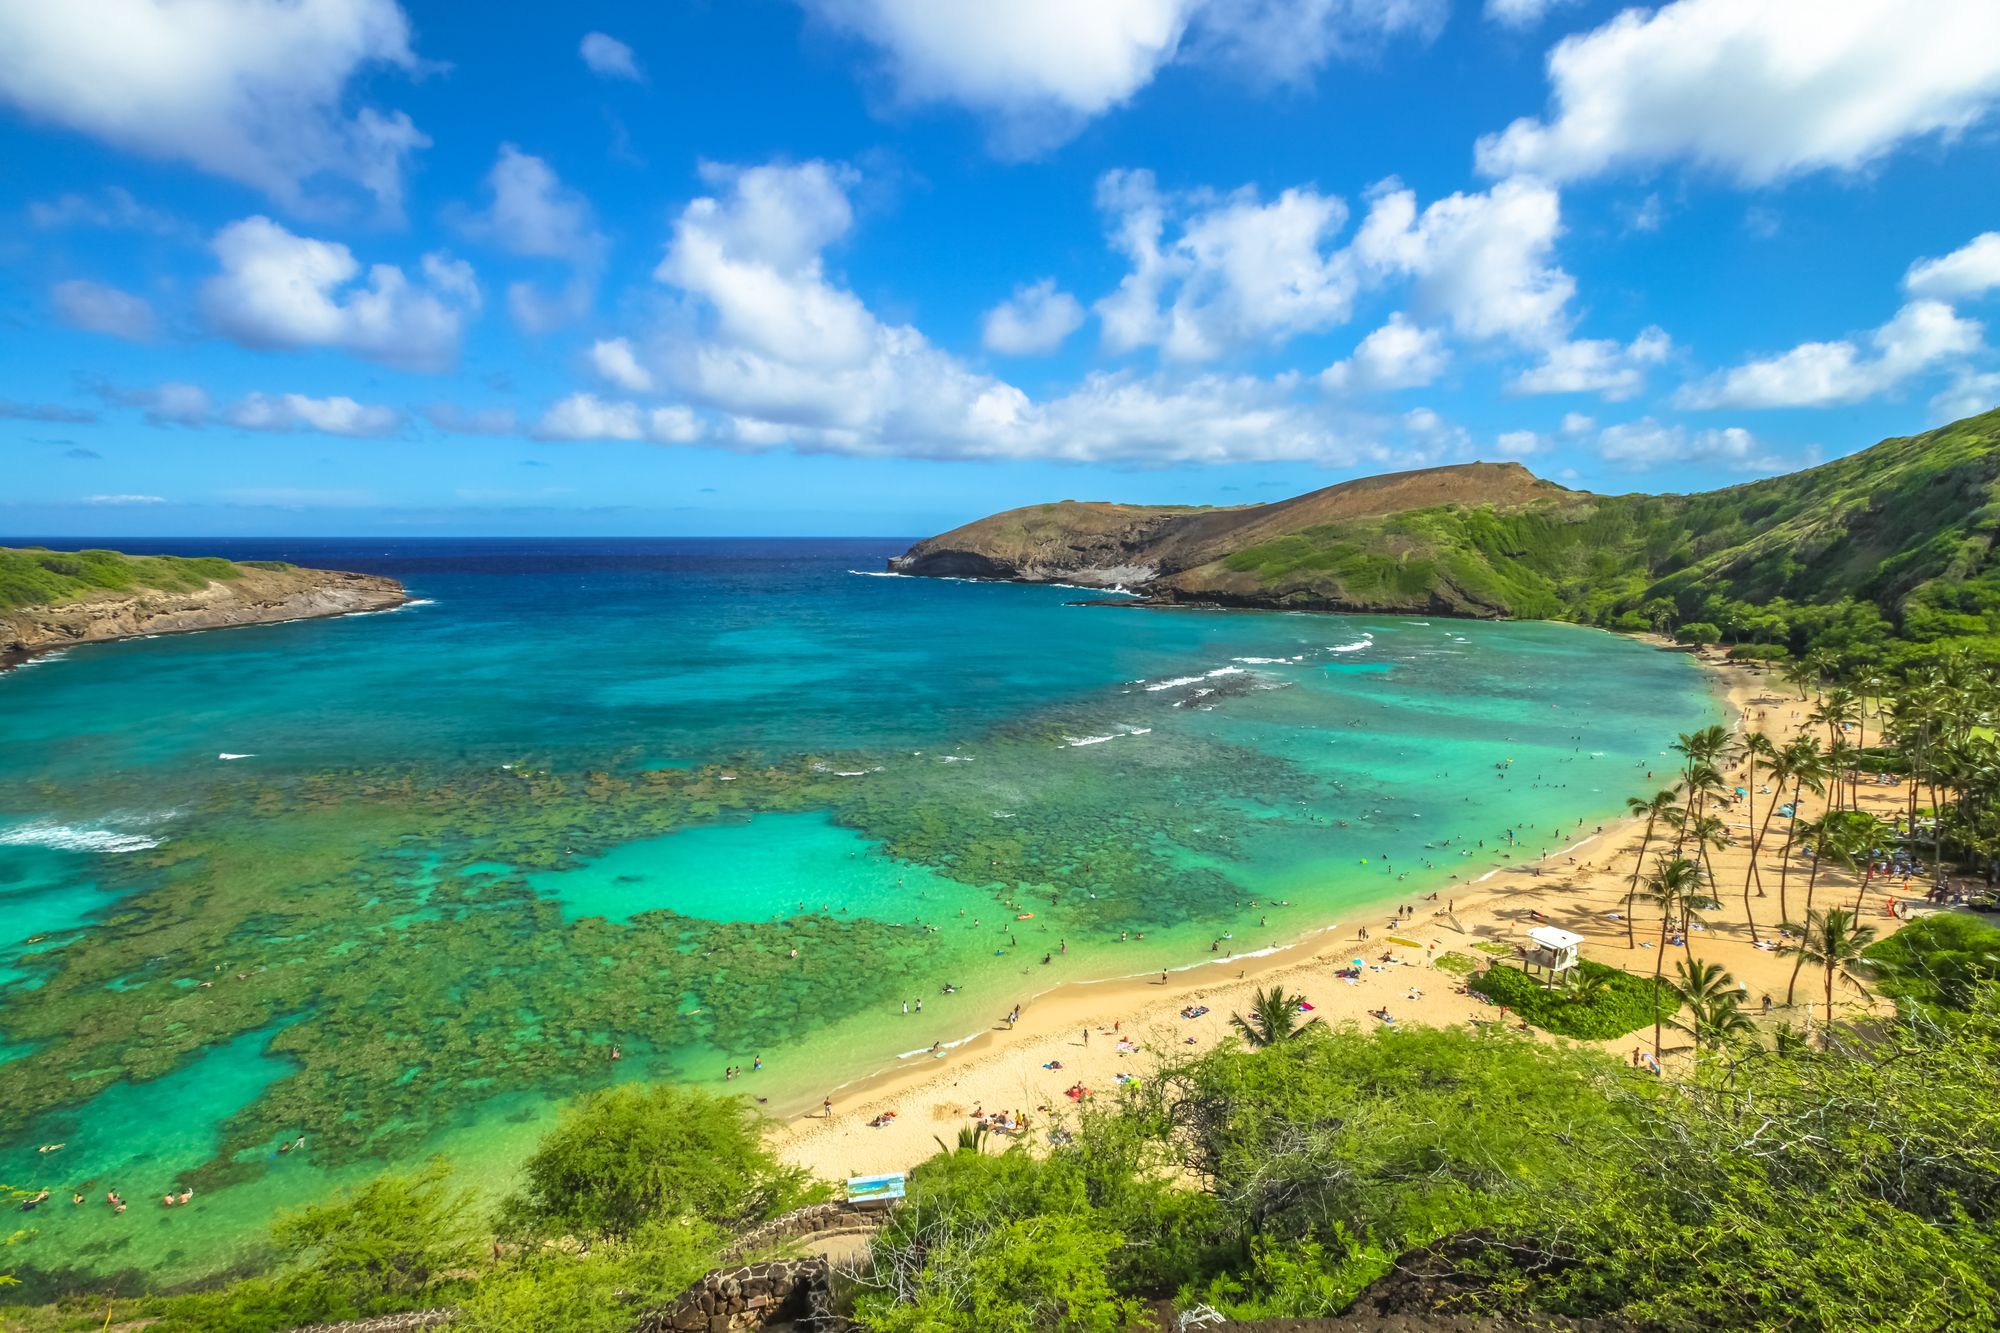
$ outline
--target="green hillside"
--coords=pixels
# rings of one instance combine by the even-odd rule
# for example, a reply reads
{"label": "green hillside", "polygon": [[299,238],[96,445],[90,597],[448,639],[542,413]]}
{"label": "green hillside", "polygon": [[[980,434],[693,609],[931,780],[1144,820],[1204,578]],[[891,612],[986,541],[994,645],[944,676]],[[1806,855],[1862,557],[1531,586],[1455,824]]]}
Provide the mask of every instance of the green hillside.
{"label": "green hillside", "polygon": [[1959,639],[2000,657],[2000,566],[1993,554],[2000,523],[2000,411],[1915,436],[1895,439],[1808,471],[1689,496],[1567,496],[1510,507],[1455,505],[1321,525],[1238,550],[1213,564],[1175,576],[1173,586],[1187,591],[1248,576],[1261,588],[1283,594],[1302,588],[1362,599],[1420,598],[1442,588],[1466,603],[1506,616],[1568,619],[1629,629],[1707,622],[1727,641],[1834,652],[1907,654],[1912,647]]}
{"label": "green hillside", "polygon": [[[2000,661],[2000,567],[1993,548],[2000,531],[2000,410],[1918,435],[1893,439],[1807,471],[1693,495],[1592,495],[1537,480],[1517,465],[1468,464],[1350,482],[1276,504],[1194,514],[1109,506],[1046,506],[994,516],[920,543],[892,566],[909,572],[1059,580],[1109,570],[1145,570],[1145,578],[1117,577],[1159,600],[1289,608],[1560,619],[1624,629],[1665,629],[1772,657],[1821,650],[1852,663],[1892,664],[1955,643]],[[1032,526],[1032,552],[1020,535]]]}
{"label": "green hillside", "polygon": [[102,549],[65,552],[34,548],[0,548],[0,610],[68,602],[99,592],[194,592],[212,581],[238,579],[245,568],[289,569],[283,562],[235,562],[215,557],[133,556]]}

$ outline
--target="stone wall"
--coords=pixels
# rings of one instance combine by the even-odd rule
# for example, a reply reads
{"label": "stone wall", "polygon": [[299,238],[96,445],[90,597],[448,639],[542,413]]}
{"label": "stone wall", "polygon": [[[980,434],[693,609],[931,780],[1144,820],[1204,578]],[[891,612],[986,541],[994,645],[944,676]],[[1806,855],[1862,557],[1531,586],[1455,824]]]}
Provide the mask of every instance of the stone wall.
{"label": "stone wall", "polygon": [[804,1207],[782,1215],[741,1234],[723,1254],[724,1261],[733,1261],[762,1248],[787,1240],[814,1235],[875,1230],[887,1216],[887,1201],[835,1201]]}
{"label": "stone wall", "polygon": [[824,1288],[829,1276],[829,1263],[822,1257],[770,1261],[711,1272],[671,1305],[643,1314],[633,1326],[633,1333],[729,1333],[733,1330],[757,1328],[778,1316],[799,1317],[811,1310],[811,1292]]}

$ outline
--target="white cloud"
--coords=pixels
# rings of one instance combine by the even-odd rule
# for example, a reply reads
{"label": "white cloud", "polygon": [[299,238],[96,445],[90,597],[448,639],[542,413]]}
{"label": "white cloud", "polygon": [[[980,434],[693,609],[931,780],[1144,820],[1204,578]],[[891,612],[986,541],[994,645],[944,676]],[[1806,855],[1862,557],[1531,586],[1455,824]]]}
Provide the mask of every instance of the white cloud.
{"label": "white cloud", "polygon": [[1940,422],[1948,422],[1986,413],[2000,407],[2000,371],[1980,372],[1965,370],[1959,373],[1946,388],[1933,397],[1930,403],[1933,419]]}
{"label": "white cloud", "polygon": [[1851,170],[1865,166],[1912,137],[1960,132],[1984,117],[2000,90],[2000,6],[1985,0],[1845,0],[1678,0],[1654,10],[1629,8],[1593,32],[1563,39],[1547,57],[1552,109],[1547,119],[1524,118],[1478,142],[1478,165],[1490,175],[1532,174],[1557,181],[1686,159],[1756,185],[1819,169]]}
{"label": "white cloud", "polygon": [[404,158],[429,142],[404,114],[364,106],[350,114],[350,85],[361,73],[386,67],[416,74],[422,64],[411,49],[409,24],[395,0],[63,0],[0,6],[0,95],[30,115],[148,156],[186,161],[208,172],[249,185],[292,209],[324,206],[326,185],[337,181],[368,194],[385,216],[400,216]]}
{"label": "white cloud", "polygon": [[1672,349],[1668,334],[1656,327],[1648,327],[1626,346],[1609,339],[1565,341],[1549,348],[1542,363],[1517,375],[1508,386],[1511,392],[1530,395],[1595,392],[1612,402],[1631,398],[1644,387],[1644,368],[1664,361]]}
{"label": "white cloud", "polygon": [[688,444],[702,436],[701,422],[692,411],[682,405],[644,410],[634,403],[602,400],[585,391],[572,394],[549,406],[531,433],[534,439],[549,441],[579,441],[602,440],[625,441],[647,440],[658,443]]}
{"label": "white cloud", "polygon": [[595,302],[598,281],[610,242],[597,228],[592,204],[581,193],[565,185],[545,160],[504,143],[486,179],[491,201],[486,209],[457,219],[464,234],[511,254],[563,262],[571,267],[571,275],[552,295],[530,281],[513,281],[507,291],[509,311],[518,326],[529,332],[546,332],[582,317]]}
{"label": "white cloud", "polygon": [[1571,412],[1564,414],[1560,424],[1561,431],[1566,435],[1572,436],[1586,434],[1595,429],[1596,424],[1595,419],[1586,414]]}
{"label": "white cloud", "polygon": [[1949,307],[1937,301],[1919,300],[1906,303],[1892,319],[1868,335],[1873,357],[1851,340],[1805,343],[1779,355],[1746,363],[1680,389],[1675,404],[1693,408],[1762,408],[1841,405],[1860,402],[1894,388],[1912,376],[1938,364],[1971,354],[1981,346],[1982,325],[1956,315]]}
{"label": "white cloud", "polygon": [[1085,317],[1082,306],[1070,293],[1058,290],[1052,277],[1016,288],[1012,296],[986,312],[982,319],[982,344],[988,351],[1011,356],[1043,355],[1054,352],[1070,334],[1080,327]]}
{"label": "white cloud", "polygon": [[1983,233],[1963,247],[1947,255],[1913,263],[1905,275],[1903,286],[1910,295],[1948,301],[1979,297],[2000,285],[2000,231]]}
{"label": "white cloud", "polygon": [[580,44],[579,53],[590,70],[599,77],[643,81],[644,76],[629,45],[603,33],[594,31],[585,35]]}
{"label": "white cloud", "polygon": [[504,142],[485,180],[492,200],[487,208],[462,220],[466,233],[516,255],[582,262],[597,258],[607,241],[595,228],[592,206],[584,196],[564,184],[545,160]]}
{"label": "white cloud", "polygon": [[1082,5],[1056,0],[801,0],[809,12],[879,48],[895,100],[904,105],[953,104],[986,118],[994,150],[1006,156],[1030,156],[1066,141],[1092,118],[1130,101],[1168,63],[1181,58],[1230,65],[1256,84],[1300,82],[1332,57],[1371,50],[1384,38],[1405,32],[1426,39],[1442,26],[1446,0],[1094,0]]}
{"label": "white cloud", "polygon": [[100,494],[85,497],[85,502],[94,505],[126,506],[131,505],[147,505],[164,503],[164,497],[142,494]]}
{"label": "white cloud", "polygon": [[261,215],[232,223],[218,232],[212,245],[222,269],[202,285],[199,304],[210,326],[236,341],[255,348],[335,347],[406,369],[435,371],[450,368],[469,306],[468,291],[476,293],[469,266],[440,256],[425,259],[426,286],[414,285],[396,265],[371,265],[363,283],[361,266],[345,245],[297,236]]}
{"label": "white cloud", "polygon": [[598,375],[610,383],[632,392],[650,392],[654,384],[653,375],[638,362],[629,339],[621,338],[599,340],[593,344],[590,354],[592,365]]}
{"label": "white cloud", "polygon": [[316,398],[294,393],[273,395],[251,392],[222,413],[224,422],[238,428],[285,434],[297,429],[350,437],[373,438],[392,434],[401,427],[401,413],[382,405],[364,405],[347,396]]}
{"label": "white cloud", "polygon": [[[1344,201],[1308,188],[1289,188],[1267,205],[1248,187],[1220,199],[1208,194],[1168,195],[1159,191],[1150,172],[1114,170],[1099,181],[1098,203],[1113,224],[1112,244],[1129,258],[1133,268],[1115,292],[1096,303],[1106,347],[1116,353],[1156,344],[1169,359],[1202,360],[1251,346],[1278,344],[1298,334],[1327,328],[1347,319],[1356,287],[1353,269],[1342,251],[1327,248],[1348,217]],[[1178,234],[1166,241],[1170,221]]]}
{"label": "white cloud", "polygon": [[1517,430],[1501,433],[1496,439],[1496,444],[1506,459],[1515,460],[1533,455],[1544,447],[1544,440],[1533,430]]}
{"label": "white cloud", "polygon": [[[787,444],[802,451],[936,458],[1049,458],[1067,461],[1119,460],[1141,464],[1286,459],[1341,463],[1392,458],[1365,429],[1342,428],[1321,405],[1301,404],[1297,376],[1262,379],[1253,376],[1092,374],[1070,392],[1039,402],[1009,383],[968,366],[907,325],[885,323],[827,274],[822,252],[846,236],[853,220],[845,192],[856,179],[844,168],[812,163],[707,169],[717,194],[692,201],[682,212],[655,276],[685,297],[696,323],[666,328],[644,345],[643,363],[656,380],[728,419],[722,441],[746,448]],[[578,406],[578,430],[631,439],[637,419],[594,400]]]}
{"label": "white cloud", "polygon": [[1606,459],[1627,464],[1639,471],[1661,464],[1715,463],[1739,471],[1778,471],[1783,465],[1748,431],[1739,427],[1690,431],[1678,424],[1664,425],[1649,417],[1634,422],[1604,427],[1596,441],[1597,452]]}
{"label": "white cloud", "polygon": [[1414,325],[1399,311],[1384,324],[1361,341],[1350,358],[1330,365],[1321,375],[1321,383],[1330,390],[1374,391],[1420,387],[1432,383],[1442,372],[1448,358],[1441,333]]}
{"label": "white cloud", "polygon": [[117,406],[142,410],[147,424],[157,427],[183,426],[200,427],[207,423],[212,413],[212,405],[208,394],[197,385],[183,382],[168,382],[151,389],[123,389],[107,383],[97,383],[92,390],[106,402]]}
{"label": "white cloud", "polygon": [[1351,249],[1360,262],[1383,275],[1402,273],[1414,276],[1419,311],[1448,319],[1457,332],[1475,338],[1505,337],[1536,346],[1561,338],[1569,323],[1567,305],[1575,290],[1574,279],[1551,262],[1554,244],[1561,231],[1559,196],[1540,182],[1517,179],[1500,182],[1483,194],[1454,194],[1418,211],[1414,193],[1391,179],[1372,189],[1370,207]]}
{"label": "white cloud", "polygon": [[1526,29],[1539,23],[1552,10],[1575,2],[1575,0],[1485,0],[1484,15],[1488,20],[1513,29]]}
{"label": "white cloud", "polygon": [[31,225],[45,231],[81,227],[147,232],[177,239],[191,239],[199,235],[191,225],[171,215],[142,205],[124,188],[113,185],[105,188],[97,198],[72,192],[47,201],[31,201],[26,211]]}
{"label": "white cloud", "polygon": [[1334,57],[1371,55],[1386,38],[1407,34],[1425,42],[1437,36],[1449,14],[1449,0],[1203,0],[1194,7],[1194,23],[1186,49],[1190,59],[1218,62],[1233,67],[1255,86],[1267,83],[1301,84]]}
{"label": "white cloud", "polygon": [[156,322],[152,306],[144,298],[104,284],[80,279],[57,283],[51,290],[51,299],[58,316],[72,327],[135,341],[147,341],[154,335]]}

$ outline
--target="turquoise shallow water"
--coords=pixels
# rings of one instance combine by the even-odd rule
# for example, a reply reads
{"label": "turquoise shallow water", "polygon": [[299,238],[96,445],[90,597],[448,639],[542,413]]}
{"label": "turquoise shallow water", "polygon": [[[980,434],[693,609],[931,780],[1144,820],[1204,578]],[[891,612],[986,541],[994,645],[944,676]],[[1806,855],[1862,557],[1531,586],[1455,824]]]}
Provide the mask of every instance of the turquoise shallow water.
{"label": "turquoise shallow water", "polygon": [[[0,1181],[154,1201],[117,1219],[98,1206],[37,1213],[38,1234],[10,1255],[36,1292],[105,1281],[176,1282],[253,1260],[274,1209],[440,1149],[495,1192],[563,1098],[616,1077],[719,1081],[725,1066],[765,1065],[738,1086],[785,1106],[986,1028],[1009,1006],[1061,982],[1128,974],[1269,947],[1398,896],[1413,897],[1575,840],[1641,788],[1673,736],[1721,713],[1688,660],[1566,626],[1075,607],[1070,590],[875,577],[897,542],[355,543],[230,548],[225,553],[396,573],[424,602],[390,614],[103,645],[0,676]],[[174,1183],[197,1187],[197,1207],[166,1214],[155,1202]]]}

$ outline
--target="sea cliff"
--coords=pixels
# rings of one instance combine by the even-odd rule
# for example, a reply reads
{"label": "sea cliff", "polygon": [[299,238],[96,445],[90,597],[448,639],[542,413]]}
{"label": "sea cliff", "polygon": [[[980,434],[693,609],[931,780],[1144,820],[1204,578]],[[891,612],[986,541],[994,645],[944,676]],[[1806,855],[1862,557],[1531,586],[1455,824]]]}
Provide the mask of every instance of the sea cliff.
{"label": "sea cliff", "polygon": [[[160,588],[151,586],[66,588],[58,599],[0,605],[0,669],[36,654],[78,644],[155,634],[187,632],[390,609],[410,600],[401,583],[381,576],[274,565],[243,565],[217,561],[219,577],[175,579],[186,586]],[[68,561],[76,559],[62,553],[10,551],[8,555]]]}

